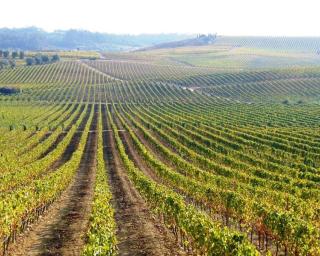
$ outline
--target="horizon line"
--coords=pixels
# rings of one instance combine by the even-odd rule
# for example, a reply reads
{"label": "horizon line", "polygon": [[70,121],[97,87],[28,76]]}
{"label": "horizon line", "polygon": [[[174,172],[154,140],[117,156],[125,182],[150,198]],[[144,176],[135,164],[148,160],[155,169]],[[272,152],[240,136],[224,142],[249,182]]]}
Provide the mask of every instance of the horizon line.
{"label": "horizon line", "polygon": [[41,27],[33,25],[29,26],[23,26],[19,27],[11,26],[13,27],[7,26],[0,27],[0,30],[5,29],[11,30],[20,29],[24,29],[33,28],[41,30],[47,33],[52,33],[61,31],[65,32],[70,30],[83,31],[87,32],[104,34],[119,35],[119,36],[124,35],[134,36],[147,35],[164,35],[168,34],[187,35],[194,36],[192,35],[204,34],[208,35],[210,34],[214,34],[219,37],[257,37],[280,38],[320,38],[320,35],[279,35],[273,34],[275,35],[251,34],[247,33],[241,34],[226,34],[214,32],[184,32],[180,31],[170,32],[141,32],[137,33],[123,32],[119,32],[97,31],[84,28],[62,28],[50,29],[46,29],[42,27]]}

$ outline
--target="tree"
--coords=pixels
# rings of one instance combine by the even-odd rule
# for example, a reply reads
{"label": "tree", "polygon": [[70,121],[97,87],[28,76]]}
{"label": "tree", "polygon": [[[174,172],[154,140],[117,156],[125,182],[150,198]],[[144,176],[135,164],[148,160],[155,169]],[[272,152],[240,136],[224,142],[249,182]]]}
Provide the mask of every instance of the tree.
{"label": "tree", "polygon": [[41,55],[41,59],[42,63],[48,63],[49,62],[49,58],[48,55]]}
{"label": "tree", "polygon": [[30,58],[26,58],[26,65],[28,66],[32,66],[34,63],[34,59],[29,57]]}
{"label": "tree", "polygon": [[9,64],[8,60],[4,59],[2,60],[0,60],[0,69],[2,69],[9,65]]}
{"label": "tree", "polygon": [[3,52],[4,51],[0,50],[0,59],[3,55]]}
{"label": "tree", "polygon": [[13,51],[11,54],[12,58],[14,59],[18,57],[18,52],[17,51]]}
{"label": "tree", "polygon": [[3,52],[3,56],[4,58],[8,58],[10,53],[9,52],[8,50],[7,50]]}
{"label": "tree", "polygon": [[41,65],[42,63],[42,59],[41,55],[37,55],[37,57],[36,55],[34,59],[35,61],[36,66],[37,65]]}
{"label": "tree", "polygon": [[54,54],[52,57],[51,61],[54,62],[60,61],[60,56],[58,54]]}
{"label": "tree", "polygon": [[25,55],[23,51],[20,51],[19,53],[19,57],[20,59],[24,59]]}
{"label": "tree", "polygon": [[9,63],[11,68],[15,68],[16,66],[16,61],[14,60],[10,60]]}

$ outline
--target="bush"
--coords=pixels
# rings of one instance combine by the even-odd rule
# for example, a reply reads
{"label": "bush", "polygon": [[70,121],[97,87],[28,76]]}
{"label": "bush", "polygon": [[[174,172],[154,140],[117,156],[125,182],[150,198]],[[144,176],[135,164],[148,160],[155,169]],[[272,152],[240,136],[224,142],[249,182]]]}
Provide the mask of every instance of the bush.
{"label": "bush", "polygon": [[4,94],[9,95],[19,93],[19,89],[7,87],[0,87],[0,94]]}
{"label": "bush", "polygon": [[291,102],[287,99],[282,102],[282,103],[286,105],[289,105],[290,103]]}

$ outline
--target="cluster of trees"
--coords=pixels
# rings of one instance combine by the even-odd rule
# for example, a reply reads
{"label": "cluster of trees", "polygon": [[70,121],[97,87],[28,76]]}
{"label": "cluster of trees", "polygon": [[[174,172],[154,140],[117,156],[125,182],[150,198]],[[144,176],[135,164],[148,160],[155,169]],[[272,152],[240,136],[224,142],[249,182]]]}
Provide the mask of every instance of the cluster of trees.
{"label": "cluster of trees", "polygon": [[0,70],[7,67],[15,68],[16,67],[16,63],[15,60],[9,59],[1,59],[0,62]]}
{"label": "cluster of trees", "polygon": [[0,70],[7,67],[15,68],[16,66],[16,64],[15,59],[19,58],[20,59],[24,59],[25,55],[23,51],[11,51],[11,52],[8,50],[0,50]]}
{"label": "cluster of trees", "polygon": [[19,57],[19,59],[24,59],[25,56],[24,51],[11,51],[11,52],[8,50],[0,50],[0,58],[5,58],[7,59],[11,57],[13,59],[15,59]]}
{"label": "cluster of trees", "polygon": [[9,67],[14,68],[16,67],[16,63],[15,59],[19,58],[20,59],[25,59],[26,63],[27,66],[36,65],[46,64],[56,62],[60,60],[60,55],[56,54],[50,57],[47,55],[39,54],[33,57],[29,57],[25,58],[25,55],[24,51],[14,51],[4,50],[0,50],[0,70]]}
{"label": "cluster of trees", "polygon": [[30,57],[26,58],[26,65],[29,66],[34,65],[38,65],[52,63],[56,62],[60,60],[60,56],[57,54],[56,54],[51,57],[47,56],[49,55],[44,55],[40,54],[34,57]]}

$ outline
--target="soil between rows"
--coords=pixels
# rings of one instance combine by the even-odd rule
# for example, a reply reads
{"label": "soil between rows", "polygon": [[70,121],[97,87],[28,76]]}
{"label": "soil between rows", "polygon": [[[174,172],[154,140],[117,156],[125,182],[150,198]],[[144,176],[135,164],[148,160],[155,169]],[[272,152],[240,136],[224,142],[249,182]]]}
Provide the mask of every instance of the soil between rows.
{"label": "soil between rows", "polygon": [[[23,234],[19,237],[16,243],[10,246],[9,255],[80,255],[85,241],[85,237],[89,222],[89,215],[91,211],[91,205],[93,197],[93,189],[95,178],[96,155],[97,143],[97,129],[98,107],[96,104],[94,117],[90,128],[91,132],[89,134],[79,169],[73,181],[59,199],[55,201],[40,219],[35,223]],[[117,232],[119,255],[185,255],[172,234],[162,223],[157,222],[146,203],[130,181],[127,175],[117,151],[112,132],[108,126],[105,110],[103,112],[103,122],[104,130],[103,134],[104,150],[104,156],[106,163],[106,169],[109,173],[111,190],[113,194],[113,205],[116,211],[115,217],[118,229]],[[80,131],[76,136],[82,136]],[[78,140],[73,140],[73,143],[78,143]]]}
{"label": "soil between rows", "polygon": [[[62,194],[58,200],[53,203],[45,214],[40,218],[38,222],[31,226],[30,230],[24,233],[11,248],[8,255],[80,255],[85,241],[85,234],[87,230],[89,221],[89,215],[91,211],[91,205],[93,197],[93,187],[95,180],[96,154],[97,144],[97,132],[91,132],[89,134],[79,168],[72,183],[69,186]],[[98,113],[96,111],[90,129],[95,131],[97,127],[97,117]],[[75,133],[80,137],[82,133]]]}
{"label": "soil between rows", "polygon": [[[146,203],[130,181],[127,175],[117,151],[113,135],[111,131],[104,131],[104,155],[110,180],[111,190],[113,194],[113,205],[115,209],[115,217],[118,228],[117,233],[119,255],[152,255],[156,256],[163,255],[186,255],[180,248],[174,237],[166,227],[161,223],[157,221],[150,211]],[[103,115],[104,130],[108,129],[106,122],[106,115]]]}

